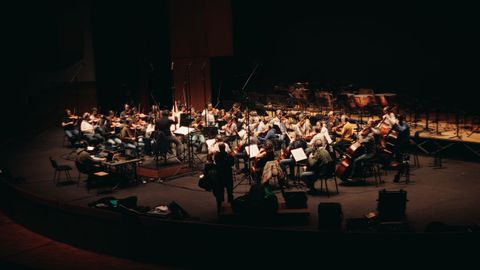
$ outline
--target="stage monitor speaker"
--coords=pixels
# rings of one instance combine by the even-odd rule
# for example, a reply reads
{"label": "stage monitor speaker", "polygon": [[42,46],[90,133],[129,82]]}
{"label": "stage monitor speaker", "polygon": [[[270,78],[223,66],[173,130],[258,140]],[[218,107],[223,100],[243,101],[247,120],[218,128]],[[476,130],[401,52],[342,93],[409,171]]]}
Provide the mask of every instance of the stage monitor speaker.
{"label": "stage monitor speaker", "polygon": [[379,191],[379,195],[378,199],[377,210],[379,213],[379,219],[383,221],[397,221],[401,220],[405,218],[406,205],[407,199],[407,192],[403,190],[395,191],[388,191],[384,189]]}
{"label": "stage monitor speaker", "polygon": [[302,191],[292,191],[290,192],[284,192],[284,197],[287,209],[288,208],[296,209],[307,208],[307,201],[308,199],[306,195],[306,192]]}
{"label": "stage monitor speaker", "polygon": [[330,203],[320,203],[318,206],[318,229],[321,231],[341,231],[342,229],[343,214],[341,204],[339,203],[332,202]]}

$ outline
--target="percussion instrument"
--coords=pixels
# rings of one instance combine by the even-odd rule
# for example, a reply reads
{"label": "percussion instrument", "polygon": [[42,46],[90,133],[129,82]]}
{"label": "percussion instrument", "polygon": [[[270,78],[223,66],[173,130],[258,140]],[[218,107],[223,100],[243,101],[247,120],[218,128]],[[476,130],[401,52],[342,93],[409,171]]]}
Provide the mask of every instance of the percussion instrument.
{"label": "percussion instrument", "polygon": [[355,103],[359,108],[363,108],[373,103],[374,97],[373,95],[365,94],[357,94],[359,95],[354,95],[354,99]]}
{"label": "percussion instrument", "polygon": [[375,94],[375,98],[376,104],[381,106],[383,107],[390,106],[394,103],[396,98],[396,94],[392,93],[377,93],[379,94]]}

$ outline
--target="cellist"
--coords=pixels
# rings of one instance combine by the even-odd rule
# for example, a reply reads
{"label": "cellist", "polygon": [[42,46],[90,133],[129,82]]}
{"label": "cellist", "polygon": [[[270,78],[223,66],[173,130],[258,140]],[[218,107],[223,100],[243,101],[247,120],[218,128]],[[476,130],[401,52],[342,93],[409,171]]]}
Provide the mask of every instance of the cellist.
{"label": "cellist", "polygon": [[365,153],[355,158],[353,158],[351,167],[347,177],[344,177],[343,181],[352,181],[351,177],[355,174],[355,170],[360,163],[370,160],[375,156],[376,152],[376,148],[375,133],[374,129],[371,125],[367,125],[359,134],[359,138],[358,138],[357,142],[361,144],[365,151]]}

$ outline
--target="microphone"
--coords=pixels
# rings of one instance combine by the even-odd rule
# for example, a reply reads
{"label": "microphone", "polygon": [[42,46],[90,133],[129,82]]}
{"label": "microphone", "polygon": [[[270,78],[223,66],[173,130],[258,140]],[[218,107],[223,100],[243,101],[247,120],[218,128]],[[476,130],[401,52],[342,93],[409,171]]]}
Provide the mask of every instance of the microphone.
{"label": "microphone", "polygon": [[174,68],[174,61],[171,61],[171,66],[170,67],[172,71]]}

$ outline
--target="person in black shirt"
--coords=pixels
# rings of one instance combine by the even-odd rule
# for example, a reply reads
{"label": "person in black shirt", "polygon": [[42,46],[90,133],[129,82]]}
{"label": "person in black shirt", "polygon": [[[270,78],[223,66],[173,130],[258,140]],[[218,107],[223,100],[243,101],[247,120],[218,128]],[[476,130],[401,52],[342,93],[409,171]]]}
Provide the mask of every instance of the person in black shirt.
{"label": "person in black shirt", "polygon": [[172,124],[178,124],[178,120],[175,116],[175,121],[171,119],[169,119],[169,114],[170,114],[168,110],[164,110],[162,113],[162,118],[159,119],[156,123],[155,127],[155,131],[164,133],[168,141],[169,145],[173,142],[176,146],[176,154],[177,158],[182,159],[183,145],[181,141],[176,137],[173,135],[170,129]]}
{"label": "person in black shirt", "polygon": [[267,140],[264,144],[255,158],[254,171],[255,180],[259,183],[263,173],[263,169],[267,162],[269,161],[273,161],[275,158],[274,148],[273,143],[271,140]]}
{"label": "person in black shirt", "polygon": [[227,192],[228,202],[230,203],[234,200],[233,193],[233,184],[232,167],[234,164],[234,158],[230,154],[226,152],[226,147],[224,143],[220,143],[218,146],[219,148],[219,152],[215,154],[214,159],[216,165],[216,169],[217,173],[215,178],[213,192],[216,199],[217,207],[217,211],[221,211],[221,205],[224,200],[224,191],[226,187]]}

